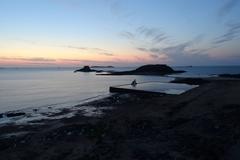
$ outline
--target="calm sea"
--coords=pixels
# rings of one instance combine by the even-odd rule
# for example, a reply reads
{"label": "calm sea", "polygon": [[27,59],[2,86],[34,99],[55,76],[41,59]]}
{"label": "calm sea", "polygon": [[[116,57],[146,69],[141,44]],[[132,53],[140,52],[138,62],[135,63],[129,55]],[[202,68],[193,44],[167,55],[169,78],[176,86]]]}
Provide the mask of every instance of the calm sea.
{"label": "calm sea", "polygon": [[[93,73],[73,73],[74,69],[72,68],[33,68],[29,69],[25,68],[2,68],[0,71],[0,113],[8,111],[23,109],[31,107],[33,108],[37,107],[60,106],[64,107],[67,106],[72,106],[83,102],[92,98],[100,98],[109,95],[108,87],[114,85],[129,84],[134,78],[139,82],[144,82],[153,81],[168,82],[174,79],[170,77],[150,76],[98,76]],[[210,76],[223,73],[240,73],[240,66],[230,67],[226,66],[224,67],[174,67],[174,69],[183,70],[188,71],[180,76]],[[133,68],[114,68],[114,70],[127,70]]]}

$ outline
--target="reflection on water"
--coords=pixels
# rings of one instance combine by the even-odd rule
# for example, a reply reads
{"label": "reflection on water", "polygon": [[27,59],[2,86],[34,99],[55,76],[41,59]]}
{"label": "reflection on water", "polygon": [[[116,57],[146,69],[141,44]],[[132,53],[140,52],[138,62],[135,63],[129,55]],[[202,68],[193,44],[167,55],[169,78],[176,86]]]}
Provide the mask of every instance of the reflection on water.
{"label": "reflection on water", "polygon": [[132,85],[126,85],[120,86],[118,87],[127,89],[136,90],[141,90],[145,91],[156,92],[170,94],[179,94],[184,93],[184,92],[193,88],[197,87],[197,85],[189,85],[185,84],[169,83],[153,82],[149,82],[147,83],[141,83],[134,86]]}
{"label": "reflection on water", "polygon": [[139,82],[151,81],[155,80],[156,81],[166,82],[172,80],[173,78],[160,77],[156,76],[96,76],[95,73],[73,73],[73,69],[7,69],[2,69],[0,72],[0,113],[6,111],[17,110],[30,107],[63,106],[70,106],[75,105],[91,97],[95,97],[100,95],[104,95],[108,94],[109,86],[124,84],[129,84],[134,78]]}

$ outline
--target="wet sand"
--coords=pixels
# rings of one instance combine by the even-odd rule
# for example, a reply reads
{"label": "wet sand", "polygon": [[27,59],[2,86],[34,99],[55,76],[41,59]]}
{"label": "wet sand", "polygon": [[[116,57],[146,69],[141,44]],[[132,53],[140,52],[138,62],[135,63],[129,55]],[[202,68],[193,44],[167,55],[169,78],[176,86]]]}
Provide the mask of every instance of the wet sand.
{"label": "wet sand", "polygon": [[81,111],[71,118],[67,118],[35,121],[27,125],[23,125],[10,124],[0,127],[0,159],[9,160],[93,160],[111,160],[115,159],[128,160],[143,160],[148,159],[153,160],[157,159],[202,160],[240,159],[240,80],[223,79],[219,80],[210,78],[209,83],[203,83],[198,87],[191,90],[180,95],[166,95],[162,96],[140,95],[129,95],[125,94],[117,95],[85,104],[87,106],[93,106],[97,108],[110,107],[114,109],[103,109],[104,114],[102,116],[88,117],[82,115]]}

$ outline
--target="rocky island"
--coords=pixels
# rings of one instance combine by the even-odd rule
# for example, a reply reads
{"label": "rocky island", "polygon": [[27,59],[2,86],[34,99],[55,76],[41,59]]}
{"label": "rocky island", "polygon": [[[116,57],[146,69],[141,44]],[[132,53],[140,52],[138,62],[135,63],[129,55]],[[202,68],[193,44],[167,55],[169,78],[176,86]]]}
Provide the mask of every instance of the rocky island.
{"label": "rocky island", "polygon": [[164,64],[148,64],[150,65],[145,65],[138,68],[134,70],[128,71],[114,72],[116,71],[112,72],[111,72],[107,74],[99,74],[102,75],[161,75],[159,76],[163,75],[179,73],[182,73],[186,71],[176,71],[174,70],[170,67]]}
{"label": "rocky island", "polygon": [[100,72],[97,70],[92,69],[88,66],[84,66],[83,68],[73,71],[76,73],[77,72]]}

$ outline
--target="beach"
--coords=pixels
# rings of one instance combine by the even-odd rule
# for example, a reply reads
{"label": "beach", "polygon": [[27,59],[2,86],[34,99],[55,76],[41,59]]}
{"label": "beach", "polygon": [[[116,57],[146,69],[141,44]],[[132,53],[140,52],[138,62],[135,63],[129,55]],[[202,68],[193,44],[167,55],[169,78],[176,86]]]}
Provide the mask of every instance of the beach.
{"label": "beach", "polygon": [[[213,78],[209,78],[209,83],[202,84],[198,87],[179,95],[166,95],[162,96],[152,95],[116,94],[110,97],[83,104],[85,106],[93,106],[101,110],[104,114],[92,116],[83,116],[82,111],[77,112],[74,116],[55,119],[38,120],[28,124],[9,124],[1,126],[0,153],[0,159],[39,160],[55,160],[62,159],[66,160],[95,159],[195,159],[203,160],[208,159],[239,159],[240,121],[239,117],[240,111],[240,81],[235,79]],[[62,114],[69,111],[67,109],[57,114]]]}

